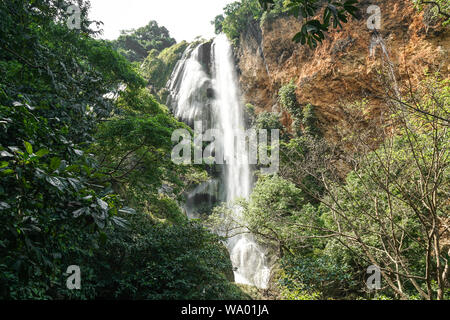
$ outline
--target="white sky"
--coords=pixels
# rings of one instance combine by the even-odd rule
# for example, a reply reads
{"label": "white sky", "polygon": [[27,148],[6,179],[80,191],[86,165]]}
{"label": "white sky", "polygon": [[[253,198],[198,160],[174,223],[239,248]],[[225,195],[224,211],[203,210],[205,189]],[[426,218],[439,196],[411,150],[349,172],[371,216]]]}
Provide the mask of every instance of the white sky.
{"label": "white sky", "polygon": [[151,20],[156,20],[160,26],[164,26],[168,29],[170,33],[178,42],[183,40],[192,41],[195,37],[200,36],[207,38],[213,37],[214,33],[214,28],[210,23],[216,15],[221,14],[226,4],[236,1],[237,0],[90,0],[91,4],[90,19],[101,21],[105,24],[101,27],[104,31],[102,38],[113,40],[120,35],[120,30],[138,28],[146,25]]}

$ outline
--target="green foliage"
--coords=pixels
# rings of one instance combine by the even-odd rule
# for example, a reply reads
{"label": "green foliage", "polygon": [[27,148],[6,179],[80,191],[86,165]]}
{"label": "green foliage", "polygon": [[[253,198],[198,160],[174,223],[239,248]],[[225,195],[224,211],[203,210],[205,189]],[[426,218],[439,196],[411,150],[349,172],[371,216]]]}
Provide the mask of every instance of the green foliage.
{"label": "green foliage", "polygon": [[[231,268],[230,261],[218,238],[196,224],[189,223],[176,202],[189,182],[201,179],[202,173],[189,167],[176,167],[170,160],[172,130],[185,126],[173,118],[166,107],[160,105],[144,86],[145,82],[134,70],[129,62],[104,41],[93,39],[95,33],[88,29],[86,15],[90,3],[83,1],[75,1],[80,5],[83,19],[80,30],[69,30],[65,24],[67,7],[76,2],[51,0],[33,1],[0,1],[0,275],[0,299],[25,299],[166,298],[175,299],[242,298],[241,291],[226,278]],[[153,45],[160,49],[164,47],[165,32],[153,25],[134,34],[146,49]],[[66,287],[66,270],[69,265],[80,265],[82,273],[82,289],[70,291]],[[160,30],[162,39],[155,42],[147,34]]]}
{"label": "green foliage", "polygon": [[294,131],[297,136],[301,135],[301,130],[300,126],[302,121],[303,114],[302,111],[302,107],[297,100],[296,91],[297,87],[292,80],[291,82],[281,87],[279,91],[279,100],[281,105],[284,110],[290,114],[293,120],[292,126]]}
{"label": "green foliage", "polygon": [[171,38],[168,30],[162,26],[160,27],[156,21],[150,21],[147,25],[136,30],[135,29],[122,31],[122,33],[117,40],[112,41],[113,47],[121,54],[126,57],[129,61],[133,62],[137,61],[142,62],[152,50],[156,50],[159,52],[166,48],[170,47],[176,43],[175,39]]}
{"label": "green foliage", "polygon": [[245,106],[244,110],[244,114],[246,125],[246,127],[251,127],[255,124],[256,116],[256,111],[255,106],[249,103],[248,102]]}
{"label": "green foliage", "polygon": [[291,82],[281,87],[279,91],[279,99],[282,106],[282,107],[294,117],[301,119],[302,113],[302,109],[297,99],[296,92],[297,88],[292,79],[292,81]]}
{"label": "green foliage", "polygon": [[262,111],[264,112],[259,113],[256,118],[255,121],[255,128],[259,130],[262,129],[268,130],[275,129],[279,129],[279,130],[283,129],[283,127],[280,121],[279,115],[278,114],[266,111]]}
{"label": "green foliage", "polygon": [[[107,184],[98,184],[100,177],[95,171],[94,159],[83,151],[93,139],[93,132],[97,121],[111,112],[114,106],[104,94],[118,89],[125,82],[131,89],[143,85],[143,81],[130,67],[126,60],[115,52],[105,42],[92,39],[84,25],[81,31],[69,31],[65,25],[54,23],[64,17],[65,9],[71,2],[55,1],[9,1],[0,3],[1,24],[0,79],[0,129],[1,175],[0,196],[2,221],[0,225],[1,233],[0,259],[1,263],[0,286],[0,297],[16,299],[40,299],[61,297],[60,289],[64,283],[62,278],[67,266],[91,259],[102,229],[119,221],[116,216],[123,205]],[[85,298],[93,297],[88,286],[79,296]],[[83,13],[87,7],[80,1]],[[40,13],[32,14],[38,7]]]}
{"label": "green foliage", "polygon": [[281,87],[279,91],[279,101],[284,110],[290,114],[293,120],[292,125],[294,131],[296,136],[298,137],[302,135],[302,133],[317,137],[321,136],[320,130],[318,127],[318,121],[315,110],[315,107],[310,104],[303,106],[298,102],[296,92],[297,87],[292,80],[291,82]]}
{"label": "green foliage", "polygon": [[[273,19],[282,14],[288,13],[299,19],[304,17],[305,21],[301,29],[294,37],[293,41],[303,44],[308,44],[310,48],[314,48],[325,39],[325,34],[331,29],[342,28],[342,23],[347,23],[350,15],[356,17],[358,10],[356,6],[358,0],[335,1],[329,0],[324,1],[318,0],[241,0],[227,5],[224,9],[224,14],[225,18],[222,24],[222,30],[235,45],[238,44],[239,38],[242,32],[248,29],[253,22],[260,22],[261,25],[266,21]],[[314,18],[323,8],[323,15],[321,19]],[[220,24],[220,20],[216,20],[217,24]],[[216,30],[220,30],[220,27],[216,27]]]}
{"label": "green foliage", "polygon": [[224,20],[222,23],[222,29],[223,31],[234,45],[238,44],[241,33],[253,22],[259,21],[263,13],[263,11],[259,4],[257,0],[241,0],[243,1],[238,1],[228,4],[224,9]]}
{"label": "green foliage", "polygon": [[278,285],[284,298],[296,300],[344,296],[350,291],[354,291],[357,284],[354,271],[351,265],[352,260],[346,253],[345,248],[339,247],[333,242],[321,237],[325,235],[321,230],[324,225],[322,215],[328,211],[326,207],[317,207],[306,201],[307,195],[292,183],[277,176],[260,176],[253,192],[248,202],[241,200],[241,204],[247,228],[263,243],[270,248],[280,259],[280,269],[278,273]]}
{"label": "green foliage", "polygon": [[301,209],[304,203],[304,196],[301,190],[297,188],[291,183],[277,176],[260,176],[258,181],[248,201],[242,201],[241,204],[243,206],[244,218],[246,222],[246,227],[259,237],[268,245],[272,246],[279,250],[280,254],[284,252],[290,252],[295,249],[298,242],[295,233],[295,223],[312,217],[304,214]]}
{"label": "green foliage", "polygon": [[287,14],[286,9],[284,5],[284,0],[278,0],[276,1],[275,1],[270,10],[264,10],[260,20],[260,26],[262,29],[264,25],[268,23],[270,24],[271,22],[275,20],[279,17]]}
{"label": "green foliage", "polygon": [[[310,48],[314,48],[325,39],[325,33],[328,32],[331,27],[335,29],[338,27],[342,28],[342,23],[347,23],[350,15],[355,17],[358,10],[355,6],[358,2],[358,0],[335,1],[331,0],[322,1],[320,0],[286,0],[284,3],[285,9],[297,18],[303,18],[306,20],[303,25],[300,31],[294,36],[293,41],[301,43],[302,45],[307,44]],[[265,10],[271,10],[274,8],[275,0],[259,0],[259,2],[264,9]],[[316,19],[312,19],[318,14],[321,9],[324,9],[322,20]]]}
{"label": "green foliage", "polygon": [[165,106],[159,104],[146,88],[142,90],[125,90],[117,100],[118,114],[104,122],[98,127],[96,143],[91,146],[91,151],[97,155],[102,166],[100,172],[107,177],[106,181],[112,185],[113,189],[121,193],[128,202],[144,211],[161,218],[166,218],[158,214],[161,205],[159,193],[159,188],[163,185],[170,190],[169,196],[179,198],[185,187],[190,181],[189,177],[199,170],[190,167],[178,166],[173,163],[170,156],[173,145],[171,141],[171,137],[174,130],[188,127],[174,118]]}
{"label": "green foliage", "polygon": [[148,82],[152,88],[153,92],[157,93],[160,102],[165,102],[167,95],[164,89],[177,63],[181,58],[189,44],[184,41],[158,52],[159,51],[153,49],[145,59],[140,69],[140,73]]}
{"label": "green foliage", "polygon": [[357,283],[354,278],[353,270],[349,265],[340,261],[336,260],[334,256],[330,256],[318,251],[318,253],[307,256],[289,256],[284,258],[281,264],[283,272],[279,279],[279,285],[281,286],[283,295],[287,298],[293,300],[305,300],[305,294],[307,299],[324,299],[328,297],[345,297],[349,288],[356,288]]}
{"label": "green foliage", "polygon": [[[270,112],[264,111],[256,115],[254,106],[250,104],[246,104],[245,114],[246,122],[248,127],[257,131],[261,130],[265,130],[268,134],[268,139],[272,139],[272,130],[279,130],[279,139],[282,141],[288,141],[291,136],[281,122],[280,115],[279,113]],[[258,146],[260,152],[266,152],[266,154],[271,154],[272,148],[270,142],[267,146],[263,145]]]}
{"label": "green foliage", "polygon": [[[427,236],[424,232],[423,222],[433,219],[433,209],[422,203],[418,183],[420,179],[421,172],[431,170],[433,155],[438,148],[448,155],[448,130],[434,142],[430,134],[415,132],[409,132],[394,139],[389,147],[384,146],[369,155],[362,163],[362,168],[349,174],[345,186],[333,187],[334,204],[345,213],[345,217],[329,212],[326,221],[327,228],[336,231],[339,225],[340,232],[353,233],[356,227],[359,241],[344,240],[346,245],[362,255],[363,245],[372,248],[371,253],[381,268],[396,269],[395,262],[390,259],[392,241],[401,238],[403,247],[409,250],[401,250],[398,259],[410,261],[406,271],[417,277],[426,274],[426,248],[423,242]],[[445,217],[448,210],[446,191],[448,187],[448,172],[442,171],[435,181],[435,191],[436,217]],[[404,293],[408,298],[417,295],[417,288],[405,281],[403,285]],[[418,152],[421,151],[420,170],[415,167],[414,152]],[[424,280],[419,278],[415,281],[425,288]],[[381,229],[382,234],[393,238],[381,237],[377,236]],[[448,255],[444,251],[442,260],[448,259]],[[354,226],[350,221],[357,221],[358,227]],[[394,294],[391,290],[386,290],[388,294]],[[340,194],[338,199],[335,194]],[[433,267],[435,262],[430,262]]]}
{"label": "green foliage", "polygon": [[217,15],[213,21],[211,21],[211,23],[214,27],[215,34],[219,34],[222,33],[223,29],[223,23],[225,19],[223,15]]}
{"label": "green foliage", "polygon": [[258,0],[241,0],[228,4],[224,9],[224,14],[217,16],[213,22],[212,22],[215,26],[216,33],[224,32],[230,40],[235,45],[239,44],[239,39],[242,33],[254,25],[261,25],[266,21],[274,19],[282,14],[286,11],[283,4],[284,0],[275,0],[271,2],[275,4],[273,5],[271,11],[265,11]]}
{"label": "green foliage", "polygon": [[129,229],[120,231],[109,230],[106,235],[111,239],[97,256],[98,261],[96,268],[99,295],[104,298],[121,299],[178,300],[192,299],[196,300],[219,299],[246,299],[236,285],[230,283],[226,276],[232,268],[227,252],[217,237],[195,222],[186,222],[173,225],[155,224],[147,215],[137,214],[130,219]]}
{"label": "green foliage", "polygon": [[287,141],[289,140],[290,136],[286,129],[281,122],[280,114],[275,112],[271,112],[265,111],[256,114],[255,106],[251,104],[246,104],[245,109],[245,118],[247,127],[252,128],[258,130],[267,130],[270,134],[271,130],[280,130],[280,139]]}
{"label": "green foliage", "polygon": [[271,130],[279,130],[280,134],[280,139],[286,141],[288,140],[290,136],[286,129],[281,122],[280,118],[280,114],[272,112],[263,111],[257,115],[254,124],[254,128],[258,130],[264,129],[271,133]]}
{"label": "green foliage", "polygon": [[431,18],[444,18],[443,25],[446,26],[450,24],[450,5],[449,1],[445,0],[426,1],[422,0],[411,0],[419,11],[423,11],[428,5],[428,7],[432,16]]}
{"label": "green foliage", "polygon": [[306,104],[308,105],[304,106],[302,111],[303,115],[303,121],[302,119],[304,133],[305,133],[312,136],[318,137],[322,136],[319,128],[318,127],[318,120],[316,114],[315,107],[310,104]]}
{"label": "green foliage", "polygon": [[307,135],[303,135],[290,140],[286,143],[281,143],[280,156],[280,165],[283,178],[287,179],[293,183],[299,188],[304,191],[306,199],[310,203],[317,204],[325,189],[323,182],[320,178],[325,172],[322,161],[326,161],[326,155],[330,152],[328,144],[323,140],[313,136]]}
{"label": "green foliage", "polygon": [[[366,144],[374,140],[362,141],[360,131],[343,132],[344,137],[358,150],[351,158],[356,165],[343,179],[335,174],[336,168],[332,164],[343,159],[315,132],[316,122],[313,106],[306,105],[302,111],[304,134],[282,143],[280,153],[280,176],[260,176],[248,201],[241,201],[246,227],[279,258],[276,276],[282,297],[288,299],[368,298],[373,299],[447,299],[448,285],[441,280],[449,260],[447,244],[433,247],[433,243],[446,243],[449,233],[436,231],[445,229],[448,207],[449,173],[448,169],[449,133],[447,124],[449,99],[449,80],[436,77],[426,81],[417,88],[417,96],[410,98],[416,106],[408,105],[408,100],[392,109],[391,118],[397,125],[395,134],[385,136],[376,149]],[[383,269],[382,282],[383,289],[376,292],[368,292],[365,284],[367,267],[374,264]],[[285,106],[295,106],[295,86],[284,87],[281,95]]]}

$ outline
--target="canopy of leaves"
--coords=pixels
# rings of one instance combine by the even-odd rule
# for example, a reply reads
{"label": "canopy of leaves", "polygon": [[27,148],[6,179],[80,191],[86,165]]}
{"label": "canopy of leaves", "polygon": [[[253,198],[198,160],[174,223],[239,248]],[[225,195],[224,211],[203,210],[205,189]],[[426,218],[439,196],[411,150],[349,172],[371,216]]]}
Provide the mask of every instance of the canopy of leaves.
{"label": "canopy of leaves", "polygon": [[[343,1],[327,0],[326,1],[318,0],[244,0],[229,4],[224,9],[224,15],[225,19],[222,23],[222,30],[234,44],[237,44],[241,33],[254,21],[258,22],[262,19],[273,18],[280,14],[288,13],[300,19],[304,19],[303,25],[300,31],[294,36],[293,40],[302,44],[307,44],[312,48],[316,47],[325,38],[325,34],[332,28],[342,27],[342,23],[347,23],[349,16],[357,17],[357,6],[358,0],[347,0]],[[323,11],[321,19],[316,16]],[[263,12],[272,12],[270,17]],[[216,25],[221,22],[216,19]],[[220,31],[220,26],[215,28]]]}
{"label": "canopy of leaves", "polygon": [[213,21],[211,21],[211,23],[214,27],[215,34],[219,34],[222,33],[223,29],[224,16],[221,14],[222,15],[217,15]]}
{"label": "canopy of leaves", "polygon": [[[189,223],[176,202],[186,185],[200,175],[188,167],[175,167],[170,160],[172,130],[183,127],[144,87],[146,83],[125,58],[115,51],[109,43],[95,39],[86,16],[89,6],[88,1],[34,0],[0,1],[0,295],[1,299],[67,299],[120,298],[173,299],[242,298],[240,291],[230,281],[231,263],[218,238],[199,225]],[[66,270],[71,265],[81,266],[83,289],[71,291],[66,288]],[[80,5],[82,16],[81,29],[70,30],[65,23],[68,17],[65,9],[72,4]],[[164,31],[153,24],[135,36],[144,42],[151,42],[145,31],[160,32],[161,39],[152,44],[161,49],[173,43]],[[171,191],[160,191],[162,186]]]}
{"label": "canopy of leaves", "polygon": [[183,41],[159,52],[155,49],[150,52],[143,62],[140,71],[142,75],[148,82],[152,90],[158,97],[160,102],[164,103],[168,93],[165,87],[177,63],[183,55],[189,44],[187,42]]}
{"label": "canopy of leaves", "polygon": [[[257,0],[241,0],[243,1],[238,1],[228,4],[224,9],[224,19],[222,23],[222,30],[227,36],[234,45],[238,44],[239,38],[242,32],[248,28],[254,21],[258,22],[261,17],[262,17],[263,11]],[[216,30],[220,29],[220,27],[216,26]],[[216,25],[220,22],[216,20]]]}
{"label": "canopy of leaves", "polygon": [[124,30],[117,40],[112,41],[113,47],[120,53],[126,57],[129,61],[133,62],[137,61],[142,62],[152,50],[161,51],[175,44],[176,43],[175,39],[171,38],[168,30],[162,26],[160,27],[157,22],[152,20],[146,26],[136,29],[128,30]]}

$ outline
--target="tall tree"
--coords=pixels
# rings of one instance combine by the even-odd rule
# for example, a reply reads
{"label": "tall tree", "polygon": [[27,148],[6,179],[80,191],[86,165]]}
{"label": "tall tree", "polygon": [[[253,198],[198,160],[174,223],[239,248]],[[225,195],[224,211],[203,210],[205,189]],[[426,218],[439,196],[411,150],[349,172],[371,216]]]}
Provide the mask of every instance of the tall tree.
{"label": "tall tree", "polygon": [[112,42],[117,51],[125,56],[128,60],[133,62],[136,61],[142,62],[153,49],[160,51],[173,45],[176,43],[175,39],[171,38],[168,30],[163,26],[159,26],[157,22],[152,20],[146,26],[136,29],[124,30],[117,40]]}

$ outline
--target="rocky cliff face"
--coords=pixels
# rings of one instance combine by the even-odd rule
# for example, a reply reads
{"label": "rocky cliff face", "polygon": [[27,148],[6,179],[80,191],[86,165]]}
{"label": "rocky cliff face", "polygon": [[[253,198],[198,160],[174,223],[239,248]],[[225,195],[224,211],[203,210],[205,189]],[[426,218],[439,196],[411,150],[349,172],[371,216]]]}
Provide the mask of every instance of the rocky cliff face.
{"label": "rocky cliff face", "polygon": [[[280,111],[277,99],[277,93],[281,86],[293,80],[297,87],[298,100],[302,104],[310,103],[316,106],[322,130],[329,139],[333,136],[333,124],[341,119],[340,105],[365,99],[369,101],[370,108],[369,113],[375,114],[383,108],[384,89],[379,80],[378,70],[382,70],[387,60],[382,56],[381,48],[377,48],[375,56],[370,57],[369,48],[372,37],[371,31],[367,27],[367,21],[370,15],[365,13],[371,3],[381,8],[382,21],[380,34],[384,40],[398,82],[415,84],[423,78],[426,70],[433,71],[439,70],[444,77],[449,75],[449,55],[450,45],[449,28],[445,28],[436,20],[428,18],[427,10],[419,14],[409,0],[361,0],[360,19],[353,19],[346,24],[342,30],[334,30],[327,37],[324,42],[314,49],[294,43],[292,39],[301,26],[301,21],[291,17],[280,17],[272,21],[265,22],[261,27],[256,23],[250,26],[241,37],[237,55],[241,86],[246,102],[255,105],[257,111]],[[283,123],[288,126],[291,122],[288,115],[283,114]]]}

